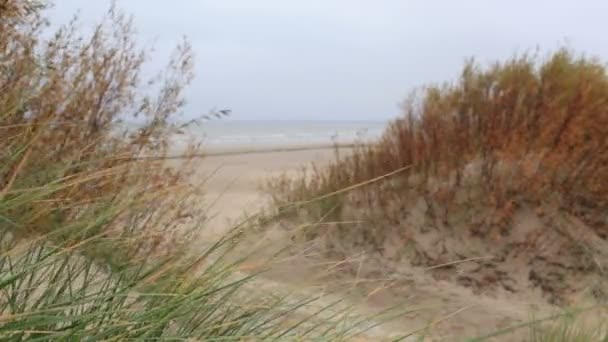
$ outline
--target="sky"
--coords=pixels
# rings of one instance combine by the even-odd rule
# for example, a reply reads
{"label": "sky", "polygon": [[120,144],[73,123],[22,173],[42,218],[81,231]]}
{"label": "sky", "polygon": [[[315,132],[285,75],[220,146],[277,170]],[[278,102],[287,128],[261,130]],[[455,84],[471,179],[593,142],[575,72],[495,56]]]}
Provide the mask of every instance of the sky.
{"label": "sky", "polygon": [[[117,0],[118,7],[133,15],[142,45],[156,48],[149,67],[154,68],[163,66],[174,47],[185,34],[193,46],[196,56],[196,78],[188,90],[188,105],[183,112],[186,117],[195,117],[212,109],[231,108],[233,120],[383,120],[399,115],[399,104],[412,89],[430,83],[437,83],[456,79],[465,59],[472,57],[484,64],[530,50],[551,51],[565,45],[579,52],[608,60],[608,22],[604,19],[608,10],[608,0],[520,0],[500,1],[478,0],[143,0]],[[85,24],[99,20],[110,5],[111,0],[56,0],[50,16],[53,23],[65,23],[78,9]]]}

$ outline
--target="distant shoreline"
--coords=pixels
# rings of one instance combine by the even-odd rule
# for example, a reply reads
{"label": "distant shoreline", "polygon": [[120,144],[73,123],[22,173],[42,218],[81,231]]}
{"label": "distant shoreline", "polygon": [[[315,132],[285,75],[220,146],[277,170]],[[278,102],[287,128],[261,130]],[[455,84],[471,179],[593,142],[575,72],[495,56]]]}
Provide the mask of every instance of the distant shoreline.
{"label": "distant shoreline", "polygon": [[274,146],[251,148],[210,148],[203,154],[207,156],[212,156],[235,155],[246,154],[269,153],[280,152],[301,151],[322,149],[347,148],[352,148],[358,145],[354,143],[347,143],[331,144],[326,144],[295,145],[291,146]]}
{"label": "distant shoreline", "polygon": [[345,143],[343,144],[314,144],[306,145],[284,146],[274,146],[251,148],[242,147],[224,148],[219,147],[217,148],[203,149],[203,153],[191,155],[183,154],[170,155],[162,158],[163,159],[178,159],[192,157],[198,157],[203,158],[207,157],[228,156],[254,154],[263,154],[285,152],[310,151],[314,150],[343,149],[349,149],[362,144],[350,143]]}

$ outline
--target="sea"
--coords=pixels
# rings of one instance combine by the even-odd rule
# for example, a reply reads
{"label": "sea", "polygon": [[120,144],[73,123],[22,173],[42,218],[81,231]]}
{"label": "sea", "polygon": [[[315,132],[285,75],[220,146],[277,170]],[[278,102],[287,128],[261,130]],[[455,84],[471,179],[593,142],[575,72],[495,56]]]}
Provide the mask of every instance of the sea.
{"label": "sea", "polygon": [[335,144],[346,145],[358,142],[370,142],[380,137],[387,124],[387,121],[324,121],[320,120],[312,121],[295,121],[291,120],[279,121],[212,120],[188,126],[184,131],[185,134],[175,137],[176,148],[194,139],[199,142],[208,150],[266,150],[282,148],[313,147],[331,146]]}

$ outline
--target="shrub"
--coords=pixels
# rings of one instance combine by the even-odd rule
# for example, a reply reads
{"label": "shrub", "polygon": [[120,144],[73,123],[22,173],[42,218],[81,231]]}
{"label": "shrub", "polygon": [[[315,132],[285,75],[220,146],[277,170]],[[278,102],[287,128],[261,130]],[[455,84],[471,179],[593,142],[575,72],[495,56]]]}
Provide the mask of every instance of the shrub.
{"label": "shrub", "polygon": [[[169,140],[178,127],[172,123],[172,117],[184,104],[182,90],[192,77],[192,54],[187,41],[179,45],[165,72],[160,75],[159,92],[155,98],[141,94],[141,69],[146,57],[145,52],[136,48],[131,20],[113,7],[88,39],[79,35],[77,19],[61,28],[49,39],[41,38],[47,24],[42,14],[43,5],[34,5],[30,2],[4,1],[5,8],[0,14],[0,29],[3,33],[0,39],[0,152],[0,213],[4,219],[1,225],[8,225],[17,235],[47,234],[60,227],[75,225],[81,215],[87,217],[114,202],[116,211],[93,227],[79,227],[80,239],[97,234],[102,226],[107,230],[116,228],[135,215],[148,215],[156,207],[169,205],[159,194],[185,189],[187,167],[178,171],[167,167],[163,159],[167,152]],[[127,118],[140,120],[144,123],[137,129],[128,131],[119,123]],[[166,213],[177,214],[179,208],[170,208]],[[129,207],[129,215],[123,212]]]}
{"label": "shrub", "polygon": [[503,205],[509,201],[511,194],[517,193],[531,200],[552,199],[592,225],[602,237],[608,237],[608,226],[602,213],[608,209],[608,95],[608,77],[604,65],[594,58],[576,55],[568,49],[562,49],[543,59],[527,54],[483,68],[472,60],[465,64],[459,80],[453,83],[427,86],[413,93],[403,105],[403,115],[390,123],[380,140],[374,144],[357,146],[348,157],[334,161],[328,167],[311,170],[313,174],[294,180],[283,180],[274,184],[275,200],[280,204],[304,201],[380,177],[409,166],[399,177],[405,174],[422,176],[421,188],[425,188],[429,180],[445,180],[456,186],[461,184],[467,167],[478,161],[480,165],[481,179],[487,192],[497,205]]}

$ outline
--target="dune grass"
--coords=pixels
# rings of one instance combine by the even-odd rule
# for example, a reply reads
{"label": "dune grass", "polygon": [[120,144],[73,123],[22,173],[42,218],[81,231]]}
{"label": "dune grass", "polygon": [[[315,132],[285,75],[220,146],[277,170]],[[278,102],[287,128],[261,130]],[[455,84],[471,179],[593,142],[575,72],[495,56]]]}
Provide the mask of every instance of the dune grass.
{"label": "dune grass", "polygon": [[[484,67],[472,60],[466,63],[458,80],[451,83],[425,86],[411,94],[403,104],[403,115],[391,122],[378,143],[356,146],[348,155],[337,158],[326,168],[311,168],[301,178],[276,180],[271,185],[277,203],[282,204],[304,201],[385,175],[408,166],[412,167],[397,177],[403,179],[412,174],[422,179],[416,185],[424,192],[446,202],[450,202],[455,188],[462,183],[468,167],[474,162],[480,163],[482,184],[489,199],[497,207],[505,207],[516,193],[532,201],[550,198],[595,228],[603,238],[608,237],[608,224],[602,214],[608,209],[608,167],[608,130],[608,77],[604,64],[595,58],[579,55],[565,48],[542,58],[535,54],[525,54]],[[427,186],[438,179],[448,181],[447,187],[432,189]],[[375,191],[380,187],[366,187]],[[507,165],[510,172],[504,172]]]}

